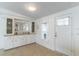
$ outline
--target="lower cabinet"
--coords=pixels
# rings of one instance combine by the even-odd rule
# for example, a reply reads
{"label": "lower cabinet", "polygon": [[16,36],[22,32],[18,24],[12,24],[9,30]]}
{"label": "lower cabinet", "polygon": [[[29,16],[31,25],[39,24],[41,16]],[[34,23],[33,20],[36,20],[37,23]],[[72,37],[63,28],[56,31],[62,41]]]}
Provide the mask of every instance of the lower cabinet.
{"label": "lower cabinet", "polygon": [[17,47],[24,45],[29,44],[34,42],[33,36],[31,35],[25,35],[19,36],[20,35],[16,36],[9,36],[5,37],[5,42],[4,47],[5,51],[7,49],[9,49]]}
{"label": "lower cabinet", "polygon": [[4,48],[5,49],[9,49],[13,47],[13,37],[5,37]]}
{"label": "lower cabinet", "polygon": [[[28,44],[36,41],[34,39],[33,37],[35,36],[31,35],[29,37],[28,35],[28,40],[26,41],[27,43]],[[25,36],[25,38],[26,38],[26,37]]]}

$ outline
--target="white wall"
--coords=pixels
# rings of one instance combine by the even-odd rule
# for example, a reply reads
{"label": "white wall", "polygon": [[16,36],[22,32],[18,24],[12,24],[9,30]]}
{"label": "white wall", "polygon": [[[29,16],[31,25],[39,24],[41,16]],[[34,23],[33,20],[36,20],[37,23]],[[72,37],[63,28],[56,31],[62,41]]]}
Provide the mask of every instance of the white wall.
{"label": "white wall", "polygon": [[[36,42],[46,47],[54,50],[55,46],[54,45],[54,31],[55,33],[54,28],[54,20],[52,16],[48,16],[37,20],[37,35]],[[47,39],[43,40],[45,39],[40,39],[42,38],[41,33],[41,25],[40,24],[44,23],[45,21],[48,25],[48,35]]]}
{"label": "white wall", "polygon": [[[65,10],[61,12],[47,16],[40,19],[37,19],[37,27],[36,25],[37,29],[36,27],[37,31],[37,35],[38,33],[36,40],[37,43],[42,45],[50,49],[55,50],[55,37],[54,39],[55,28],[54,23],[55,25],[55,18],[58,17],[65,15],[70,15],[72,19],[72,50],[73,48],[72,52],[76,55],[79,55],[79,6],[73,8],[66,10]],[[41,39],[41,30],[40,29],[41,25],[39,25],[43,22],[47,22],[48,24],[48,28],[49,26],[48,30],[48,34],[49,34],[47,39],[45,40]]]}

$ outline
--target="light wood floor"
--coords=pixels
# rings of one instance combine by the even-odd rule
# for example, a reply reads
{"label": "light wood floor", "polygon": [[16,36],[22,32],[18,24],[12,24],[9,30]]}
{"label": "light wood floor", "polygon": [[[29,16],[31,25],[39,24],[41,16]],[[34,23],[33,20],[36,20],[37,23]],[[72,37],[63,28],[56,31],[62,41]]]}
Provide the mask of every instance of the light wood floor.
{"label": "light wood floor", "polygon": [[56,51],[51,51],[51,50],[40,45],[35,43],[31,44],[23,46],[16,48],[4,51],[5,52],[1,55],[6,56],[63,56],[65,55],[61,53]]}

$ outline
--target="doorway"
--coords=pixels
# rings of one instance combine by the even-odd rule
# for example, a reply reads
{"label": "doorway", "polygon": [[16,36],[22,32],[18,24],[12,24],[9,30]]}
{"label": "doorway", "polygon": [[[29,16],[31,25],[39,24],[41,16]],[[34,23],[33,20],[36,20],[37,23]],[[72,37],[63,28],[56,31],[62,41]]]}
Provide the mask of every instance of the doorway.
{"label": "doorway", "polygon": [[72,22],[71,21],[71,17],[69,16],[62,16],[64,17],[60,17],[56,18],[56,25],[55,23],[56,28],[55,26],[56,31],[55,35],[56,39],[55,42],[56,40],[55,47],[56,45],[56,50],[66,54],[67,55],[72,55],[73,54],[72,51],[72,25],[71,27]]}

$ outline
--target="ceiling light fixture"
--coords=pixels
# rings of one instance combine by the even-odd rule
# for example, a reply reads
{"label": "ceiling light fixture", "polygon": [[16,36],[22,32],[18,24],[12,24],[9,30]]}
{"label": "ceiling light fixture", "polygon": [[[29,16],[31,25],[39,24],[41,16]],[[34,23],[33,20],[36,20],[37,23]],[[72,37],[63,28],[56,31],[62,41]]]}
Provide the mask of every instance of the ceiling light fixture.
{"label": "ceiling light fixture", "polygon": [[31,11],[36,11],[37,8],[34,6],[28,6],[28,10]]}
{"label": "ceiling light fixture", "polygon": [[37,10],[37,5],[33,3],[28,3],[30,4],[25,4],[25,6],[26,10],[33,12]]}

